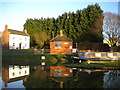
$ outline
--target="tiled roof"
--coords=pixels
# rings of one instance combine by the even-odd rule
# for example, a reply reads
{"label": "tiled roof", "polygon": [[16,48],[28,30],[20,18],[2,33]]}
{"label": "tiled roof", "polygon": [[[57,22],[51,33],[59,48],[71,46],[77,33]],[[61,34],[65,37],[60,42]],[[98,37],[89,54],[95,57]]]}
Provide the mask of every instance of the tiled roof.
{"label": "tiled roof", "polygon": [[57,36],[50,41],[72,41],[72,40],[68,38],[68,37],[64,35],[62,36],[59,35]]}
{"label": "tiled roof", "polygon": [[10,79],[9,79],[8,83],[21,80],[23,80],[29,75],[26,75],[18,77]]}
{"label": "tiled roof", "polygon": [[7,30],[11,33],[9,34],[15,34],[19,35],[28,36],[25,32],[15,30],[9,29]]}

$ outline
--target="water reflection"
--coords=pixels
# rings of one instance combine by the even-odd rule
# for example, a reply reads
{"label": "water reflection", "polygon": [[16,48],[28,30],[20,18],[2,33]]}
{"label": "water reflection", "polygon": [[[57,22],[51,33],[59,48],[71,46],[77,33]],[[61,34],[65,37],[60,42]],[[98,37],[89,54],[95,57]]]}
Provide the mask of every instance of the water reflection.
{"label": "water reflection", "polygon": [[[4,87],[9,87],[8,84],[9,83],[10,83],[22,80],[25,81],[26,81],[26,79],[30,73],[29,70],[29,66],[20,66],[12,65],[8,65],[10,66],[3,67],[2,70],[2,79],[4,82]],[[19,81],[19,83],[20,83],[20,82]],[[14,86],[14,85],[13,84],[13,86]],[[17,88],[17,87],[16,86],[16,88]]]}
{"label": "water reflection", "polygon": [[10,65],[7,67],[3,67],[2,70],[2,79],[4,82],[4,86],[6,87],[10,87],[11,82],[15,87],[16,83],[18,85],[23,85],[18,87],[21,88],[25,87],[26,89],[29,88],[120,88],[120,72],[119,70],[115,71],[112,71],[92,69],[71,68],[60,66],[54,66],[46,67],[43,69],[41,65],[33,66],[34,67],[28,66]]}
{"label": "water reflection", "polygon": [[120,88],[120,71],[108,71],[110,72],[106,72],[104,76],[104,80],[103,78],[104,83],[103,87],[106,88],[112,88],[117,87],[115,88]]}
{"label": "water reflection", "polygon": [[70,68],[62,66],[50,66],[50,76],[53,77],[72,77],[73,76],[73,72],[72,68]]}
{"label": "water reflection", "polygon": [[71,86],[73,82],[73,88],[102,88],[103,84],[103,78],[104,72],[93,72],[89,73],[84,70],[76,70],[76,75],[75,73],[74,79],[71,83]]}
{"label": "water reflection", "polygon": [[41,68],[43,67],[39,66],[38,66],[36,70],[32,72],[31,73],[27,79],[25,83],[24,81],[24,86],[27,88],[48,88],[50,85],[49,74],[50,73],[45,70]]}
{"label": "water reflection", "polygon": [[60,84],[60,88],[63,88],[64,83],[65,83],[70,80],[72,79],[67,77],[73,77],[73,72],[72,68],[70,68],[62,66],[50,66],[50,78],[51,80],[56,82],[56,83]]}

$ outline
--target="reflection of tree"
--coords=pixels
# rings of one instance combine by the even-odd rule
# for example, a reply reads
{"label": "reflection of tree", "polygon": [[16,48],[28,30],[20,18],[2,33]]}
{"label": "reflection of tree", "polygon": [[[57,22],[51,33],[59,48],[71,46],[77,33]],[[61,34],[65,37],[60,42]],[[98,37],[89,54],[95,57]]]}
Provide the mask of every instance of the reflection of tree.
{"label": "reflection of tree", "polygon": [[84,72],[78,72],[80,71],[76,72],[75,70],[74,75],[74,77],[70,79],[70,80],[65,82],[64,84],[64,88],[101,88],[103,85],[103,73],[101,72],[95,72],[88,74],[90,73]]}
{"label": "reflection of tree", "polygon": [[104,79],[104,86],[102,87],[107,88],[120,88],[120,71],[110,71],[106,73],[105,72]]}
{"label": "reflection of tree", "polygon": [[63,88],[102,88],[103,86],[103,77],[104,73],[102,72],[93,72],[89,74],[90,73],[84,72],[75,72],[74,70],[74,76],[72,77],[67,77],[53,78],[52,76],[52,80],[49,76],[49,72],[45,71],[40,68],[41,69],[36,70],[35,72],[31,73],[27,79],[27,82],[24,83],[24,86],[27,88],[60,88],[60,81],[64,82],[63,83]]}
{"label": "reflection of tree", "polygon": [[101,88],[103,85],[103,81],[101,80],[103,80],[102,76],[103,78],[103,73],[101,72],[94,72],[90,74],[89,74],[86,72],[79,72],[77,76],[76,74],[75,80],[74,78],[73,80],[68,82],[65,86],[65,87],[69,86],[71,88]]}
{"label": "reflection of tree", "polygon": [[25,83],[24,81],[24,86],[27,88],[49,88],[46,86],[50,86],[49,83],[49,76],[48,78],[49,74],[49,73],[45,71],[40,67],[39,69],[38,69],[34,72],[30,74],[26,81]]}

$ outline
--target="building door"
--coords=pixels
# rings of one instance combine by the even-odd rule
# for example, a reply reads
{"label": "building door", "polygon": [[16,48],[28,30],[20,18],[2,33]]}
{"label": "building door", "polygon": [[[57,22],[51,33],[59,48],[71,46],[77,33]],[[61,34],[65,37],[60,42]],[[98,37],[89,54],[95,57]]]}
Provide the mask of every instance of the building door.
{"label": "building door", "polygon": [[22,43],[19,44],[19,49],[21,49],[21,47]]}

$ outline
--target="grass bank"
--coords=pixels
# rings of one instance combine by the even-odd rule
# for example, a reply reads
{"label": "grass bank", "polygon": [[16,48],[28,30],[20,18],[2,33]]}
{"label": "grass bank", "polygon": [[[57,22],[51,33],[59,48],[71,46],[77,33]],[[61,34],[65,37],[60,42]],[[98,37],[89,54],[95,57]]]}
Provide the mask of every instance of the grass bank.
{"label": "grass bank", "polygon": [[[120,61],[116,62],[103,62],[91,63],[89,64],[85,62],[86,63],[72,63],[71,56],[77,56],[73,54],[45,54],[35,55],[33,51],[34,50],[6,50],[8,51],[3,51],[2,56],[2,61],[3,65],[8,64],[6,65],[13,64],[19,64],[20,66],[20,64],[24,65],[22,64],[27,65],[37,65],[41,63],[42,61],[46,62],[46,65],[49,66],[64,66],[69,67],[84,68],[93,68],[108,69],[120,69]],[[40,58],[43,56],[45,56],[45,59]]]}
{"label": "grass bank", "polygon": [[[25,64],[23,63],[28,64],[32,64],[30,63],[34,64],[36,62],[37,63],[38,62],[42,62],[42,61],[46,62],[47,65],[55,65],[53,64],[57,65],[58,63],[58,61],[63,63],[67,62],[71,60],[71,56],[73,56],[73,54],[43,54],[35,55],[33,51],[34,50],[4,50],[2,54],[2,58],[3,64],[7,64],[5,63],[10,64],[14,64],[14,63],[18,64],[16,63]],[[45,56],[45,59],[43,59],[40,57]]]}
{"label": "grass bank", "polygon": [[89,64],[85,62],[86,63],[82,62],[84,63],[70,63],[65,65],[65,66],[75,68],[82,68],[91,69],[89,68],[96,69],[120,69],[120,61],[115,61],[117,62],[109,62],[105,63],[107,62],[103,63],[105,62],[101,63],[91,63]]}

